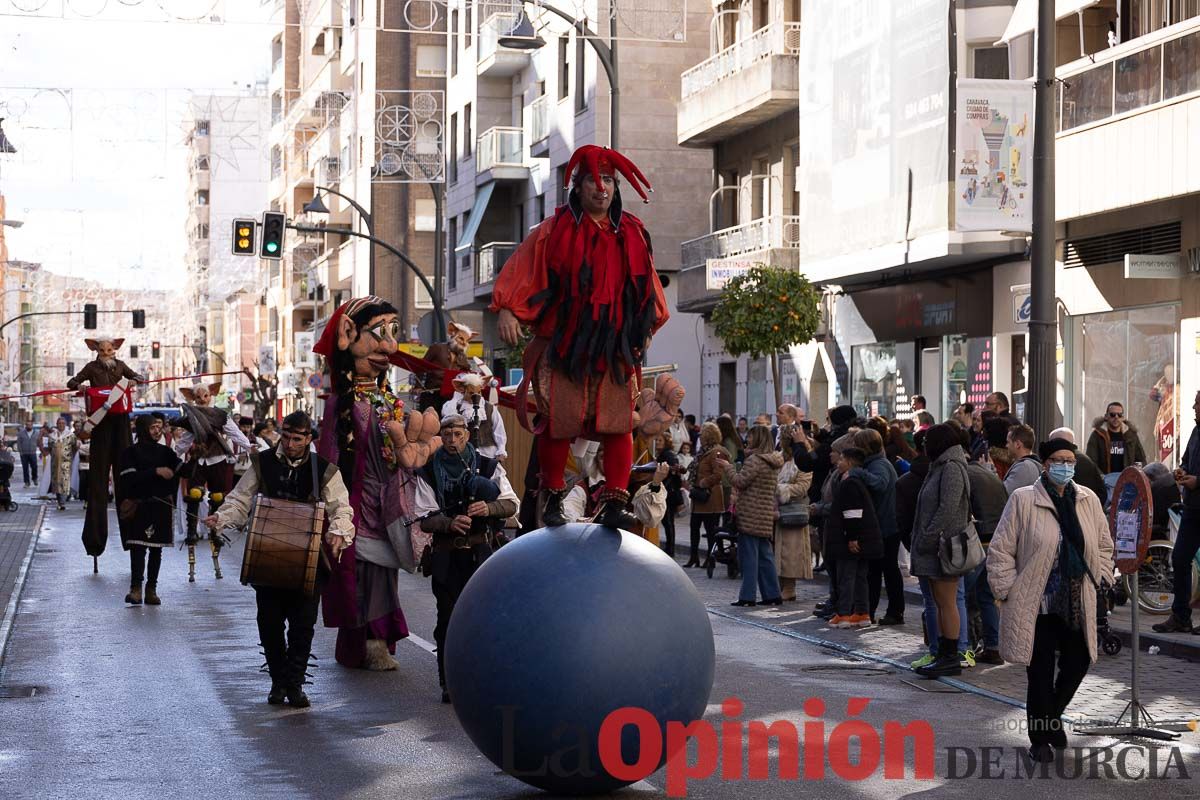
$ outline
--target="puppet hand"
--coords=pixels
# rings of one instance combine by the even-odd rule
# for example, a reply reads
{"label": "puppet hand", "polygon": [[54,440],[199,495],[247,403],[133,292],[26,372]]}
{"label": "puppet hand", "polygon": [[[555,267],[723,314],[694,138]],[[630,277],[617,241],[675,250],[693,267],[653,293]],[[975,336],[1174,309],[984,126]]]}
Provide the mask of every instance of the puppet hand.
{"label": "puppet hand", "polygon": [[410,412],[407,418],[407,423],[404,427],[404,436],[402,441],[393,440],[400,465],[407,469],[418,469],[426,464],[432,455],[441,445],[441,439],[436,435],[440,428],[440,419],[432,409],[427,409],[424,413]]}
{"label": "puppet hand", "polygon": [[656,436],[667,430],[672,423],[683,399],[684,389],[673,376],[663,375],[657,380],[655,389],[644,388],[640,395],[641,421],[640,429],[645,436]]}

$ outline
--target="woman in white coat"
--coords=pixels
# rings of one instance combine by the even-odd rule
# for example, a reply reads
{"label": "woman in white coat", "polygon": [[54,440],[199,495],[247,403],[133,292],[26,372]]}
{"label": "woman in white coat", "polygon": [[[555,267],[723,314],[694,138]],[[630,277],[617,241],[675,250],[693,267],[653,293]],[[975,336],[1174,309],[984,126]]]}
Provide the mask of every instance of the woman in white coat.
{"label": "woman in white coat", "polygon": [[1067,748],[1067,738],[1061,717],[1097,655],[1096,628],[1096,582],[1110,578],[1113,568],[1113,541],[1101,503],[1092,491],[1073,482],[1077,447],[1065,439],[1052,439],[1038,447],[1044,473],[1034,485],[1020,488],[1011,495],[988,549],[987,578],[1001,609],[1000,648],[1003,659],[1027,666],[1027,715],[1031,757],[1044,763],[1055,759],[1055,751]]}

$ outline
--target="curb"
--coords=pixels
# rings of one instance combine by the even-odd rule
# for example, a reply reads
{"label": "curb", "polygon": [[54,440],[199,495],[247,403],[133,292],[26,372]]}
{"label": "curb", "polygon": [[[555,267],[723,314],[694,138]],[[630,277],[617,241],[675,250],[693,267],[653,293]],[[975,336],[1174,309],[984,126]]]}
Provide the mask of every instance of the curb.
{"label": "curb", "polygon": [[29,569],[39,538],[46,511],[46,506],[40,506],[34,526],[34,531],[21,566],[18,572],[14,588],[0,624],[0,665],[3,664],[12,630],[18,605],[28,574]]}

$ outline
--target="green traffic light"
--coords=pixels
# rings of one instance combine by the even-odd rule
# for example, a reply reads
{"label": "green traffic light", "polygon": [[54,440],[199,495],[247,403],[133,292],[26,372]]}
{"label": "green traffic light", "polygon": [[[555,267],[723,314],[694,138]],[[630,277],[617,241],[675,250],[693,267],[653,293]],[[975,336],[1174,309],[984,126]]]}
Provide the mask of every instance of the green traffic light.
{"label": "green traffic light", "polygon": [[266,250],[271,253],[274,253],[278,251],[278,244],[273,242],[266,243]]}

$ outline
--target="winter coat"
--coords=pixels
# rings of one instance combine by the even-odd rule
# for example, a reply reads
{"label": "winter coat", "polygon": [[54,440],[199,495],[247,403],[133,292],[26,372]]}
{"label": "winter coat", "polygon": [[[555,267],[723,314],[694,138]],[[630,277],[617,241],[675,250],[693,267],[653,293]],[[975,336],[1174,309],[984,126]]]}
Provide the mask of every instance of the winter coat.
{"label": "winter coat", "polygon": [[723,453],[728,457],[728,453],[721,445],[715,445],[697,455],[694,465],[696,478],[694,482],[695,486],[711,489],[711,494],[708,500],[703,502],[693,501],[692,514],[723,513],[727,508],[723,485],[724,469],[720,465],[717,458],[718,453]]}
{"label": "winter coat", "polygon": [[849,474],[861,481],[867,488],[873,501],[881,533],[884,538],[891,538],[897,534],[896,511],[896,492],[897,472],[883,452],[867,457],[863,466],[852,469]]}
{"label": "winter coat", "polygon": [[993,470],[980,462],[970,462],[967,466],[967,473],[969,482],[971,511],[976,521],[976,528],[981,542],[986,546],[990,540],[1002,515],[1009,496],[1008,490]]}
{"label": "winter coat", "polygon": [[[1200,425],[1193,429],[1180,464],[1186,475],[1200,475]],[[1182,489],[1182,493],[1184,508],[1184,514],[1193,517],[1200,514],[1200,487],[1194,490]]]}
{"label": "winter coat", "polygon": [[[1020,489],[1011,496],[991,543],[986,560],[989,584],[997,600],[1001,601],[1000,650],[1005,661],[1029,665],[1033,651],[1035,627],[1047,581],[1058,554],[1061,532],[1053,502],[1041,481],[1032,486]],[[1075,483],[1077,513],[1084,538],[1084,557],[1092,576],[1098,581],[1113,574],[1113,541],[1103,510],[1095,493]],[[1082,594],[1083,612],[1082,626],[1092,663],[1097,660],[1096,633],[1096,591],[1085,574]]]}
{"label": "winter coat", "polygon": [[922,486],[930,468],[930,463],[927,457],[922,455],[914,459],[908,472],[898,478],[896,486],[896,514],[898,535],[905,548],[911,550],[911,536],[914,523],[918,497]]}
{"label": "winter coat", "polygon": [[1003,484],[1010,495],[1018,489],[1027,486],[1032,485],[1040,479],[1042,471],[1042,465],[1035,455],[1027,455],[1014,462],[1009,468],[1003,479]]}
{"label": "winter coat", "polygon": [[[783,527],[781,523],[777,528],[775,543],[777,568],[780,576],[805,579],[812,579],[812,556],[809,538],[809,526],[793,527]],[[784,464],[777,476],[777,498],[780,505],[791,503],[809,503],[808,493],[812,480],[812,472],[801,471],[793,461]]]}
{"label": "winter coat", "polygon": [[[1120,470],[1113,469],[1110,450],[1112,434],[1108,429],[1105,416],[1094,420],[1093,430],[1086,447],[1086,455],[1098,466],[1102,473],[1109,474]],[[1124,440],[1124,467],[1133,466],[1136,462],[1147,463],[1146,456],[1135,427],[1127,421],[1122,423],[1121,435]]]}
{"label": "winter coat", "polygon": [[778,473],[783,465],[783,456],[780,452],[753,453],[746,458],[739,472],[732,477],[733,486],[737,490],[736,515],[738,533],[763,538],[772,538],[777,514],[776,498]]}
{"label": "winter coat", "polygon": [[[825,557],[837,560],[874,559],[883,557],[883,540],[870,491],[862,481],[852,471],[838,482],[825,531],[826,536]],[[850,551],[848,545],[849,541],[857,541],[861,551],[856,554]]]}
{"label": "winter coat", "polygon": [[961,445],[954,445],[940,455],[932,465],[918,497],[912,536],[910,575],[944,580],[938,553],[942,535],[955,533],[964,529],[970,518],[970,496],[965,454]]}

